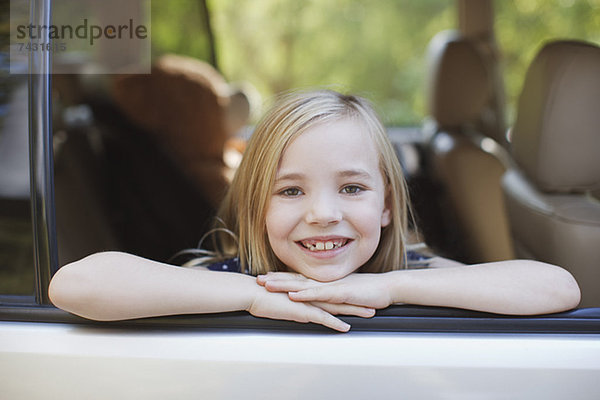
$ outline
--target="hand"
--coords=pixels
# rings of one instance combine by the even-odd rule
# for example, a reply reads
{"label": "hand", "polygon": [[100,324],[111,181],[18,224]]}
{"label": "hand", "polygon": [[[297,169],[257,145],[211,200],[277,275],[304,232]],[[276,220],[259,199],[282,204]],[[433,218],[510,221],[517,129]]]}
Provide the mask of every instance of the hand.
{"label": "hand", "polygon": [[318,302],[297,302],[290,300],[287,294],[270,292],[261,286],[257,286],[257,290],[253,300],[247,311],[254,316],[275,319],[290,320],[303,323],[310,322],[320,324],[335,330],[342,332],[346,332],[350,329],[350,325],[333,316],[337,314],[354,315],[365,317],[370,317],[374,315],[374,310],[369,308],[343,304],[322,304]]}
{"label": "hand", "polygon": [[376,309],[384,308],[393,303],[391,294],[386,284],[387,280],[386,273],[372,274],[354,273],[336,281],[330,282],[319,282],[305,277],[297,273],[279,272],[271,272],[266,275],[257,276],[257,282],[271,292],[287,292],[290,299],[299,302],[319,302],[320,308],[323,304],[334,305],[349,305],[366,307]]}

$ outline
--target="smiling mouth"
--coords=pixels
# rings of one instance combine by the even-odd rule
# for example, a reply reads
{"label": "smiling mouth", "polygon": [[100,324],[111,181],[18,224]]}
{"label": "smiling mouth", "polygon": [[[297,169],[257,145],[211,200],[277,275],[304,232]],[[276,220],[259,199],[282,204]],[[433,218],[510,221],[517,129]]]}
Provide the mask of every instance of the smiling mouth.
{"label": "smiling mouth", "polygon": [[322,240],[312,240],[314,239],[298,241],[297,243],[310,251],[318,252],[319,251],[325,251],[337,249],[343,247],[349,243],[352,239],[342,238],[336,238],[338,239]]}

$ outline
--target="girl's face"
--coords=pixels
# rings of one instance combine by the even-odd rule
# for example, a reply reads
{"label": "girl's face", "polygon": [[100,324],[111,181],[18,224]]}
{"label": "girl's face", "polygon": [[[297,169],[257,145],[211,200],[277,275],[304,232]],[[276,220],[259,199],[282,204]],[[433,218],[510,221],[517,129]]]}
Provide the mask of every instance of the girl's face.
{"label": "girl's face", "polygon": [[290,143],[284,152],[280,161],[266,216],[266,228],[270,244],[275,254],[288,268],[305,276],[320,281],[332,281],[342,278],[355,271],[370,259],[378,245],[382,228],[391,222],[391,212],[385,201],[386,187],[379,166],[379,155],[374,143],[366,129],[359,123],[350,119],[344,119],[311,127]]}

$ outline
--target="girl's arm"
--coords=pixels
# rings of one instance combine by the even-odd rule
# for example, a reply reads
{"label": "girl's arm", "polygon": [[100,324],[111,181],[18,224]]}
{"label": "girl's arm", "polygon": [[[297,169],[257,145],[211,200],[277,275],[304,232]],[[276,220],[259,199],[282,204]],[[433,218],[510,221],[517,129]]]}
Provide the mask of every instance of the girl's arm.
{"label": "girl's arm", "polygon": [[206,313],[247,309],[252,299],[253,293],[249,280],[252,278],[239,274],[232,274],[175,267],[128,254],[116,252],[104,252],[94,254],[60,268],[51,281],[49,289],[50,298],[54,305],[72,313],[95,320],[118,320],[145,317],[199,312]]}
{"label": "girl's arm", "polygon": [[[530,260],[511,260],[468,266],[450,266],[446,268],[439,268],[409,271],[395,271],[391,273],[388,288],[391,294],[393,303],[408,303],[425,305],[455,307],[504,314],[529,315],[559,312],[574,308],[580,303],[580,290],[573,276],[561,267]],[[411,273],[399,276],[403,272]]]}
{"label": "girl's arm", "polygon": [[514,260],[467,266],[434,259],[433,265],[448,268],[433,268],[417,270],[403,270],[377,274],[364,274],[356,273],[334,282],[322,283],[284,273],[276,273],[258,277],[258,281],[269,290],[289,293],[290,298],[296,301],[321,301],[333,303],[342,303],[382,308],[395,303],[406,303],[420,305],[452,307],[505,314],[523,315],[542,314],[564,311],[576,307],[580,299],[579,287],[570,273],[559,267],[539,262],[527,260]]}
{"label": "girl's arm", "polygon": [[94,320],[118,320],[165,315],[221,312],[245,310],[256,316],[305,322],[315,322],[340,331],[347,331],[350,326],[330,314],[341,313],[372,317],[374,310],[350,305],[327,305],[324,309],[315,304],[292,302],[286,294],[269,292],[256,283],[256,278],[244,274],[184,268],[164,264],[128,254],[116,252],[105,252],[92,255],[63,267],[56,273],[49,287],[51,301],[58,307],[72,313]]}

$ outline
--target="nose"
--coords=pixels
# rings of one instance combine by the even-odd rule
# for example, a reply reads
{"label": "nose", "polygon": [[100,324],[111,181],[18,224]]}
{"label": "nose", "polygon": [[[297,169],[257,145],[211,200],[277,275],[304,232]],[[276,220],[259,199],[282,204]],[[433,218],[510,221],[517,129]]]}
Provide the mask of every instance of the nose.
{"label": "nose", "polygon": [[309,203],[305,218],[307,223],[313,225],[326,226],[337,223],[342,219],[342,212],[334,195],[326,194],[320,194],[309,199]]}

